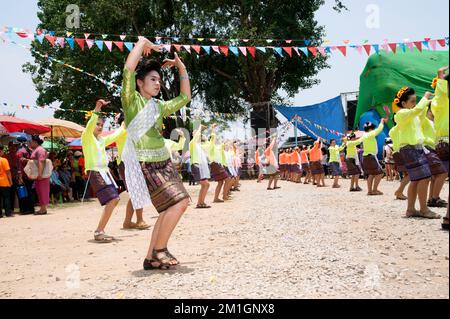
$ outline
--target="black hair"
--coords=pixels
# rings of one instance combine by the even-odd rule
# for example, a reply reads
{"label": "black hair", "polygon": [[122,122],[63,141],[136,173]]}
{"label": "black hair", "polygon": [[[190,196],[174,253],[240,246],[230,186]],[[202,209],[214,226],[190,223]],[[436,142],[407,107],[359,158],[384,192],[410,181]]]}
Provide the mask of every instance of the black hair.
{"label": "black hair", "polygon": [[348,134],[347,138],[350,139],[354,139],[356,136],[357,135],[353,132],[349,134]]}
{"label": "black hair", "polygon": [[155,71],[159,74],[161,74],[161,64],[155,60],[141,59],[136,69],[136,89],[139,93],[139,88],[137,84],[137,80],[141,80],[143,81],[148,74],[153,71]]}
{"label": "black hair", "polygon": [[333,141],[336,142],[336,139],[331,139],[330,141],[330,145]]}
{"label": "black hair", "polygon": [[[409,98],[411,96],[416,94],[415,90],[413,88],[409,88],[409,87],[404,91],[403,95],[399,98],[399,103],[396,105],[400,108],[403,108],[402,103],[402,102],[406,102]],[[394,97],[397,98],[397,97],[398,96]]]}
{"label": "black hair", "polygon": [[120,113],[119,118],[118,116],[117,123],[118,125],[122,125],[122,124],[124,121],[124,113]]}
{"label": "black hair", "polygon": [[45,142],[38,136],[40,135],[32,135],[31,140],[37,142],[39,146],[40,145],[41,145]]}
{"label": "black hair", "polygon": [[364,125],[364,131],[367,132],[368,132],[375,129],[376,128],[375,124],[374,124],[371,122],[366,122]]}

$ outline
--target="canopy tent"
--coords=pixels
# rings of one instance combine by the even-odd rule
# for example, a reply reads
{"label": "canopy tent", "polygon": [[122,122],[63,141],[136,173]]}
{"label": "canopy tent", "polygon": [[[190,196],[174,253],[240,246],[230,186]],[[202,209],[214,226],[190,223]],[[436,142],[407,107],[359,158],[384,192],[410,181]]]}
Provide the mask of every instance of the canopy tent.
{"label": "canopy tent", "polygon": [[298,121],[294,123],[300,131],[309,136],[314,138],[319,136],[328,141],[335,138],[338,143],[342,142],[342,137],[334,133],[337,132],[342,134],[346,131],[345,124],[345,116],[341,97],[340,96],[321,103],[300,107],[290,107],[279,105],[275,105],[274,108],[290,121],[297,115],[304,120],[300,122]]}
{"label": "canopy tent", "polygon": [[[69,148],[72,149],[82,150],[81,138],[77,138],[79,139],[72,139],[72,140],[68,145]],[[113,134],[116,131],[105,131],[100,134],[103,137]],[[116,143],[112,143],[111,145],[107,145],[107,148],[114,148],[116,147]]]}
{"label": "canopy tent", "polygon": [[[448,65],[449,57],[449,51],[431,51],[425,50],[421,53],[417,49],[412,52],[408,49],[406,53],[401,52],[385,54],[386,53],[372,55],[369,59],[365,68],[360,77],[360,91],[354,125],[355,129],[360,122],[361,116],[370,110],[375,109],[381,117],[386,116],[382,106],[388,105],[392,112],[391,105],[397,92],[404,86],[413,87],[420,98],[427,91],[432,91],[431,84],[433,79],[437,74],[437,70],[443,66]],[[393,124],[391,120],[388,124],[391,128]]]}

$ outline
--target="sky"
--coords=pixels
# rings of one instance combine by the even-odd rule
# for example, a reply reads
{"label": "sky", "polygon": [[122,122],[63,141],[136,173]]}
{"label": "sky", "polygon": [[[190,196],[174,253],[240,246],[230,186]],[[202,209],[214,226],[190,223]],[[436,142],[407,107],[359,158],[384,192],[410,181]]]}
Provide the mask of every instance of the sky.
{"label": "sky", "polygon": [[[422,40],[427,37],[434,38],[441,38],[448,35],[449,17],[449,0],[418,1],[414,0],[343,0],[350,10],[338,13],[332,9],[334,0],[326,0],[326,4],[315,14],[319,24],[325,26],[326,40],[331,40],[333,45],[344,44],[343,40],[349,40],[355,44],[359,44],[366,40],[370,43],[381,43],[387,38],[391,43],[406,40]],[[317,76],[321,83],[313,88],[299,92],[290,102],[295,106],[302,106],[318,103],[335,97],[342,93],[358,91],[359,87],[359,77],[367,61],[367,54],[361,55],[354,50],[350,50],[346,58],[339,53],[334,54],[329,60],[330,68],[319,72]],[[32,61],[30,53],[19,47],[12,45],[5,45],[0,42],[0,59],[1,63],[0,82],[0,103],[23,104],[35,105],[38,96],[31,79],[30,75],[22,72],[22,64]],[[0,12],[0,27],[7,26],[35,29],[38,23],[37,12],[37,0],[19,0],[7,3]],[[1,113],[8,112],[16,112],[16,116],[33,120],[37,120],[51,117],[53,113],[50,109],[28,110],[22,110],[17,107],[2,107]],[[241,125],[235,124],[231,136],[240,137],[245,133]]]}

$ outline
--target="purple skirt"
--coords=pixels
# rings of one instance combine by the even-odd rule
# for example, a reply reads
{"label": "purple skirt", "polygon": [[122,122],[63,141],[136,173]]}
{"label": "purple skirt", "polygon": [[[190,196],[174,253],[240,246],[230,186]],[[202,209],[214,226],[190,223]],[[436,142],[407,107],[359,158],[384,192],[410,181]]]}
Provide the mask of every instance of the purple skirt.
{"label": "purple skirt", "polygon": [[393,154],[393,157],[395,162],[395,166],[396,170],[400,173],[406,173],[407,171],[404,162],[403,158],[399,152],[397,152]]}
{"label": "purple skirt", "polygon": [[342,171],[338,162],[331,162],[330,164],[331,172],[333,177],[340,176],[342,176]]}
{"label": "purple skirt", "polygon": [[212,162],[210,166],[211,174],[214,180],[217,182],[225,180],[229,177],[228,173],[222,165],[215,162]]}
{"label": "purple skirt", "polygon": [[419,181],[431,178],[432,176],[430,167],[428,161],[427,157],[422,146],[417,147],[415,146],[406,146],[400,149],[400,153],[404,159],[405,165],[411,181]]}
{"label": "purple skirt", "polygon": [[311,171],[313,175],[317,175],[324,174],[325,172],[324,168],[320,161],[316,161],[318,162],[310,162],[310,165]]}
{"label": "purple skirt", "polygon": [[428,161],[432,176],[435,176],[447,173],[447,169],[444,165],[442,161],[440,159],[436,151],[432,149],[427,147],[427,148],[430,153],[426,154],[427,159]]}
{"label": "purple skirt", "polygon": [[361,175],[361,171],[359,167],[356,163],[356,159],[352,158],[348,158],[346,159],[347,171],[347,175],[352,176],[357,176]]}
{"label": "purple skirt", "polygon": [[381,167],[377,159],[374,155],[368,155],[363,157],[363,169],[365,174],[368,175],[374,175],[374,176],[383,174],[382,168]]}
{"label": "purple skirt", "polygon": [[88,171],[90,185],[91,185],[97,198],[102,206],[106,205],[111,201],[120,197],[117,189],[113,184],[107,184],[99,172],[95,171]]}

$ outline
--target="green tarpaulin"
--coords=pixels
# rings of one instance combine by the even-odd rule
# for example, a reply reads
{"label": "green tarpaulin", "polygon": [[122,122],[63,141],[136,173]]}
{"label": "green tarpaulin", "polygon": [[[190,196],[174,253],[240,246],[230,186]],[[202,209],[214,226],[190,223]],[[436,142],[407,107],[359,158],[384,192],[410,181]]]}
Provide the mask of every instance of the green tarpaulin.
{"label": "green tarpaulin", "polygon": [[[411,52],[408,47],[407,52],[400,51],[396,54],[390,53],[384,53],[373,55],[369,58],[368,62],[363,72],[360,77],[360,90],[354,126],[356,129],[361,115],[370,110],[375,108],[382,117],[386,116],[382,106],[387,105],[391,110],[391,105],[397,92],[404,86],[413,87],[420,98],[427,91],[432,92],[431,84],[433,79],[437,74],[437,70],[442,67],[448,65],[449,61],[449,51],[433,51],[425,50],[421,53],[417,49]],[[392,119],[388,126],[393,127]]]}

